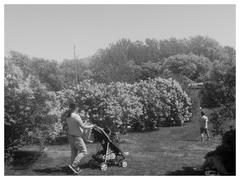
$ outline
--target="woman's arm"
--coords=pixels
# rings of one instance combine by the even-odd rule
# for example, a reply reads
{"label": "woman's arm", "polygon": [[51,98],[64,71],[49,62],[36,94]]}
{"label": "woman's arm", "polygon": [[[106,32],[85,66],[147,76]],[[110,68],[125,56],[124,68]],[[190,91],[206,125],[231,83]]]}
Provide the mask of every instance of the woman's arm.
{"label": "woman's arm", "polygon": [[94,126],[92,125],[85,125],[82,120],[80,116],[77,114],[72,115],[74,116],[74,117],[77,121],[81,128],[86,129],[92,128]]}

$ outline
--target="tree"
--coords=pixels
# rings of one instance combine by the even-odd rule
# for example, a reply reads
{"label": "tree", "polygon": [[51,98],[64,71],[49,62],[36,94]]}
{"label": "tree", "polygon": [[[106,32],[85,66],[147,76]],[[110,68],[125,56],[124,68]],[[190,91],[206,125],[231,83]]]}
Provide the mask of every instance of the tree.
{"label": "tree", "polygon": [[169,38],[171,39],[160,40],[160,50],[161,58],[167,58],[167,57],[179,54],[188,54],[190,52],[189,49],[189,41],[185,39],[181,39],[179,40],[175,38]]}
{"label": "tree", "polygon": [[58,65],[56,61],[52,60],[52,61],[47,60],[38,58],[33,58],[31,61],[30,67],[31,67],[33,73],[32,74],[37,77],[39,78],[40,82],[45,84],[47,88],[51,91],[58,91],[62,89],[63,87],[63,83],[61,78],[60,77],[60,73],[58,69]]}
{"label": "tree", "polygon": [[214,63],[213,67],[210,73],[210,81],[204,84],[204,88],[201,92],[201,106],[209,108],[218,108],[218,110],[214,112],[211,116],[210,120],[213,125],[212,133],[216,135],[220,134],[221,135],[229,129],[229,126],[235,126],[236,110],[236,106],[235,102],[236,98],[236,70],[235,66],[229,66],[222,64]]}
{"label": "tree", "polygon": [[20,68],[8,62],[5,62],[4,96],[4,113],[5,135],[5,150],[12,150],[22,144],[28,142],[28,139],[35,138],[42,142],[46,139],[50,138],[54,138],[60,131],[61,127],[60,121],[60,117],[61,113],[59,109],[60,105],[54,95],[54,92],[48,92],[45,86],[41,84],[39,80],[36,77],[29,75],[25,80],[22,72]]}
{"label": "tree", "polygon": [[[195,36],[188,39],[180,39],[172,38],[161,40],[151,39],[147,38],[144,42],[138,41],[133,42],[127,39],[123,39],[111,44],[105,49],[99,50],[91,59],[90,68],[94,75],[93,78],[99,82],[107,83],[113,81],[121,81],[132,82],[139,79],[145,79],[149,77],[156,77],[155,75],[160,76],[155,71],[157,67],[161,66],[162,71],[169,72],[163,65],[166,59],[179,56],[179,61],[175,63],[176,67],[175,70],[182,73],[185,76],[194,81],[202,81],[207,79],[207,72],[211,66],[211,62],[218,61],[224,61],[230,63],[234,63],[235,51],[232,47],[223,47],[215,40],[206,36]],[[141,69],[142,73],[141,77],[138,77],[139,73],[139,69]],[[136,77],[132,74],[137,69]],[[185,59],[179,55],[186,55]],[[179,64],[180,68],[176,69]],[[156,68],[152,67],[156,64]],[[131,79],[127,77],[131,75]],[[154,73],[149,72],[154,70]]]}
{"label": "tree", "polygon": [[206,58],[201,56],[197,56],[193,54],[183,55],[177,54],[179,55],[171,56],[165,60],[165,62],[162,67],[163,74],[165,73],[163,72],[169,71],[174,74],[179,75],[183,75],[194,81],[200,82],[206,79],[207,77],[207,73],[211,64],[209,60]]}
{"label": "tree", "polygon": [[62,83],[58,70],[58,65],[56,61],[52,60],[47,60],[40,58],[29,58],[28,56],[18,52],[13,51],[9,51],[9,56],[5,57],[5,61],[6,61],[13,64],[21,69],[23,73],[23,78],[25,79],[30,75],[32,75],[38,77],[41,82],[45,84],[48,89],[52,91],[57,91],[61,89],[62,87]]}
{"label": "tree", "polygon": [[79,60],[69,60],[65,59],[58,67],[58,70],[64,85],[63,85],[65,88],[70,86],[74,86],[84,79],[90,79],[93,77],[93,73],[90,68],[87,67],[89,66]]}
{"label": "tree", "polygon": [[209,73],[209,81],[206,82],[202,91],[201,92],[201,96],[202,96],[201,100],[202,105],[206,107],[219,107],[220,105],[224,105],[230,103],[235,102],[235,92],[236,94],[235,87],[236,76],[235,73],[236,69],[235,66],[231,66],[227,65],[224,63],[220,63],[217,61],[215,61]]}
{"label": "tree", "polygon": [[149,61],[147,62],[142,64],[141,66],[141,70],[139,79],[142,80],[146,80],[150,78],[154,78],[158,77],[161,73],[161,66],[160,64],[162,63],[156,63]]}
{"label": "tree", "polygon": [[190,38],[190,44],[189,48],[190,52],[191,52],[199,56],[203,56],[207,57],[210,61],[215,61],[213,60],[219,59],[219,54],[222,49],[222,48],[216,40],[211,38],[207,36],[195,36]]}
{"label": "tree", "polygon": [[31,59],[26,55],[19,52],[14,51],[10,51],[8,56],[5,57],[5,61],[7,61],[12,64],[13,64],[21,69],[24,77],[25,78],[30,74],[32,73],[31,66],[30,68],[30,63]]}

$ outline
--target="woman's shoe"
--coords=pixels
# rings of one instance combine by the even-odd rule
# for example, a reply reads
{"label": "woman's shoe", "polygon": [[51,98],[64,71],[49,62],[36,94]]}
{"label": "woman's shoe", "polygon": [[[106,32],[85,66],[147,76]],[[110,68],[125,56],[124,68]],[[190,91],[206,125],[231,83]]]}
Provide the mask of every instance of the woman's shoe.
{"label": "woman's shoe", "polygon": [[83,171],[77,166],[78,167],[76,167],[72,165],[67,166],[75,173],[73,174],[78,174]]}

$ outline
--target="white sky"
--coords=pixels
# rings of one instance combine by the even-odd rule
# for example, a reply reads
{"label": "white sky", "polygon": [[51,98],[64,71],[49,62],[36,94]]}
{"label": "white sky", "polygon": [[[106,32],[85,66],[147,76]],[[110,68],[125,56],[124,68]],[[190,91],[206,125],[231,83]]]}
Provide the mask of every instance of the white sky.
{"label": "white sky", "polygon": [[76,53],[79,58],[87,57],[95,53],[98,49],[107,47],[111,42],[115,42],[122,38],[128,38],[133,41],[138,40],[144,41],[145,38],[166,39],[170,37],[185,38],[196,35],[207,35],[219,41],[221,45],[227,45],[235,47],[236,39],[236,13],[234,5],[5,5],[5,23],[4,27],[5,47],[5,54],[10,50],[15,50],[31,56],[53,59],[60,61],[66,58],[73,58],[73,45],[76,45]]}

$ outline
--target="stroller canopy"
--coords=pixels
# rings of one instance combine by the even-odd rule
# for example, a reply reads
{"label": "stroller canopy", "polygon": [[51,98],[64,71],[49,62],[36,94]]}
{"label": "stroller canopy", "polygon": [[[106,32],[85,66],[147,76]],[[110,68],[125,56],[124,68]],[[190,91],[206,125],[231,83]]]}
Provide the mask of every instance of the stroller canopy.
{"label": "stroller canopy", "polygon": [[123,156],[123,153],[111,140],[106,132],[101,128],[97,126],[95,126],[92,130],[92,132],[94,136],[95,141],[100,142],[98,143],[102,143],[101,144],[104,149],[104,151],[107,147],[107,143],[109,143],[109,148],[116,153],[119,154],[121,153]]}

